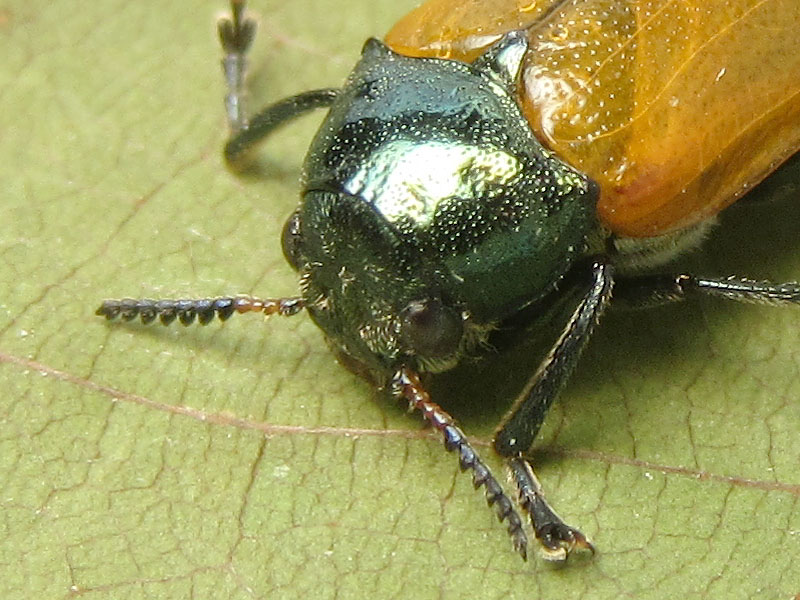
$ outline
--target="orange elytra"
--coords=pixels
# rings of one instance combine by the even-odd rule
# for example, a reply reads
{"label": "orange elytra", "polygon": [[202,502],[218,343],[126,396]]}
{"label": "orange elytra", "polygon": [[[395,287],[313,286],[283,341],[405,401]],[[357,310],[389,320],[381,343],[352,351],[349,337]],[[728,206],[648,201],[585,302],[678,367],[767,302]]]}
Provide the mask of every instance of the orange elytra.
{"label": "orange elytra", "polygon": [[600,222],[620,236],[647,237],[676,231],[708,219],[746,193],[800,148],[800,3],[795,0],[727,0],[721,3],[704,0],[430,0],[401,19],[385,38],[390,48],[404,55],[454,58],[469,61],[510,30],[525,30],[529,45],[518,92],[523,111],[539,139],[565,161],[589,176],[602,188],[597,209]]}

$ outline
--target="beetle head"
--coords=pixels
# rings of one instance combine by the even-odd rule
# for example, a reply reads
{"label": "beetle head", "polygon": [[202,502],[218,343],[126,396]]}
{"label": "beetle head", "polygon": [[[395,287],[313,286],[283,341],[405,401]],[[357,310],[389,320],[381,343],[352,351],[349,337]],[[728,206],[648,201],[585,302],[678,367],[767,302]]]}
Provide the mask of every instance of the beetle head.
{"label": "beetle head", "polygon": [[335,350],[376,372],[408,364],[419,370],[442,370],[456,365],[465,350],[481,341],[494,324],[547,293],[584,249],[587,232],[593,225],[595,187],[586,178],[557,160],[535,140],[513,97],[520,65],[527,47],[524,36],[513,32],[494,45],[472,65],[439,59],[416,59],[395,54],[377,40],[370,40],[312,144],[305,163],[303,201],[284,229],[284,249],[290,263],[301,273],[302,291],[309,313],[327,335]]}

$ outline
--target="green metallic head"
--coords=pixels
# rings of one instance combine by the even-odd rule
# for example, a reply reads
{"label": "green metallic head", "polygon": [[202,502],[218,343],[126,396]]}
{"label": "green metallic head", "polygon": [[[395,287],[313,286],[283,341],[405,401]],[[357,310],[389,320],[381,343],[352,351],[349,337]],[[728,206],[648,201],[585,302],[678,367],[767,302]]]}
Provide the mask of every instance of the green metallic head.
{"label": "green metallic head", "polygon": [[558,160],[534,138],[514,99],[520,65],[527,48],[525,37],[514,32],[504,37],[473,64],[399,56],[374,39],[367,42],[362,56],[314,140],[305,163],[303,201],[284,229],[284,247],[288,260],[301,274],[302,291],[308,310],[338,353],[368,371],[381,372],[406,364],[421,371],[440,371],[451,367],[496,324],[548,293],[585,249],[587,236],[595,226],[596,186],[583,175]]}

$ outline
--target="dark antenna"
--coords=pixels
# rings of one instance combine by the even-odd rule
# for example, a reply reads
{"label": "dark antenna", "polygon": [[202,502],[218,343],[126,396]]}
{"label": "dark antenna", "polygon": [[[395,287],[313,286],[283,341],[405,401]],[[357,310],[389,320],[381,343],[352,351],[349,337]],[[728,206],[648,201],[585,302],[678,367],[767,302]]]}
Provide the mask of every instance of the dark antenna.
{"label": "dark antenna", "polygon": [[191,325],[197,318],[198,324],[205,325],[215,318],[225,322],[233,313],[260,312],[268,316],[275,314],[283,316],[292,316],[299,313],[306,305],[301,297],[292,297],[272,299],[264,299],[247,296],[235,296],[200,299],[133,299],[105,300],[95,313],[109,320],[121,319],[125,321],[131,321],[139,317],[142,323],[148,324],[159,318],[162,325],[168,325],[177,319],[184,325]]}

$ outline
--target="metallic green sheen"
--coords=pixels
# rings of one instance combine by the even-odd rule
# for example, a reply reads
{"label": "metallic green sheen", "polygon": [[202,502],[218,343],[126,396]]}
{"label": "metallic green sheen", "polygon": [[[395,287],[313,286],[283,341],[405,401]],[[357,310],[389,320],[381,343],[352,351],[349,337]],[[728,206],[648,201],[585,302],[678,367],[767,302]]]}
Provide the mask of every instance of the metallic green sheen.
{"label": "metallic green sheen", "polygon": [[[304,191],[296,225],[298,231],[296,265],[302,274],[303,292],[310,314],[327,335],[333,347],[378,372],[410,363],[422,370],[441,370],[456,365],[463,351],[487,329],[548,293],[585,249],[587,236],[595,227],[596,187],[588,178],[557,159],[534,138],[513,97],[519,65],[526,49],[524,36],[509,34],[471,65],[447,60],[410,58],[393,53],[381,43],[371,39],[310,148],[304,168]],[[444,356],[426,356],[403,341],[400,312],[412,302],[431,299],[463,316],[464,342]]]}

